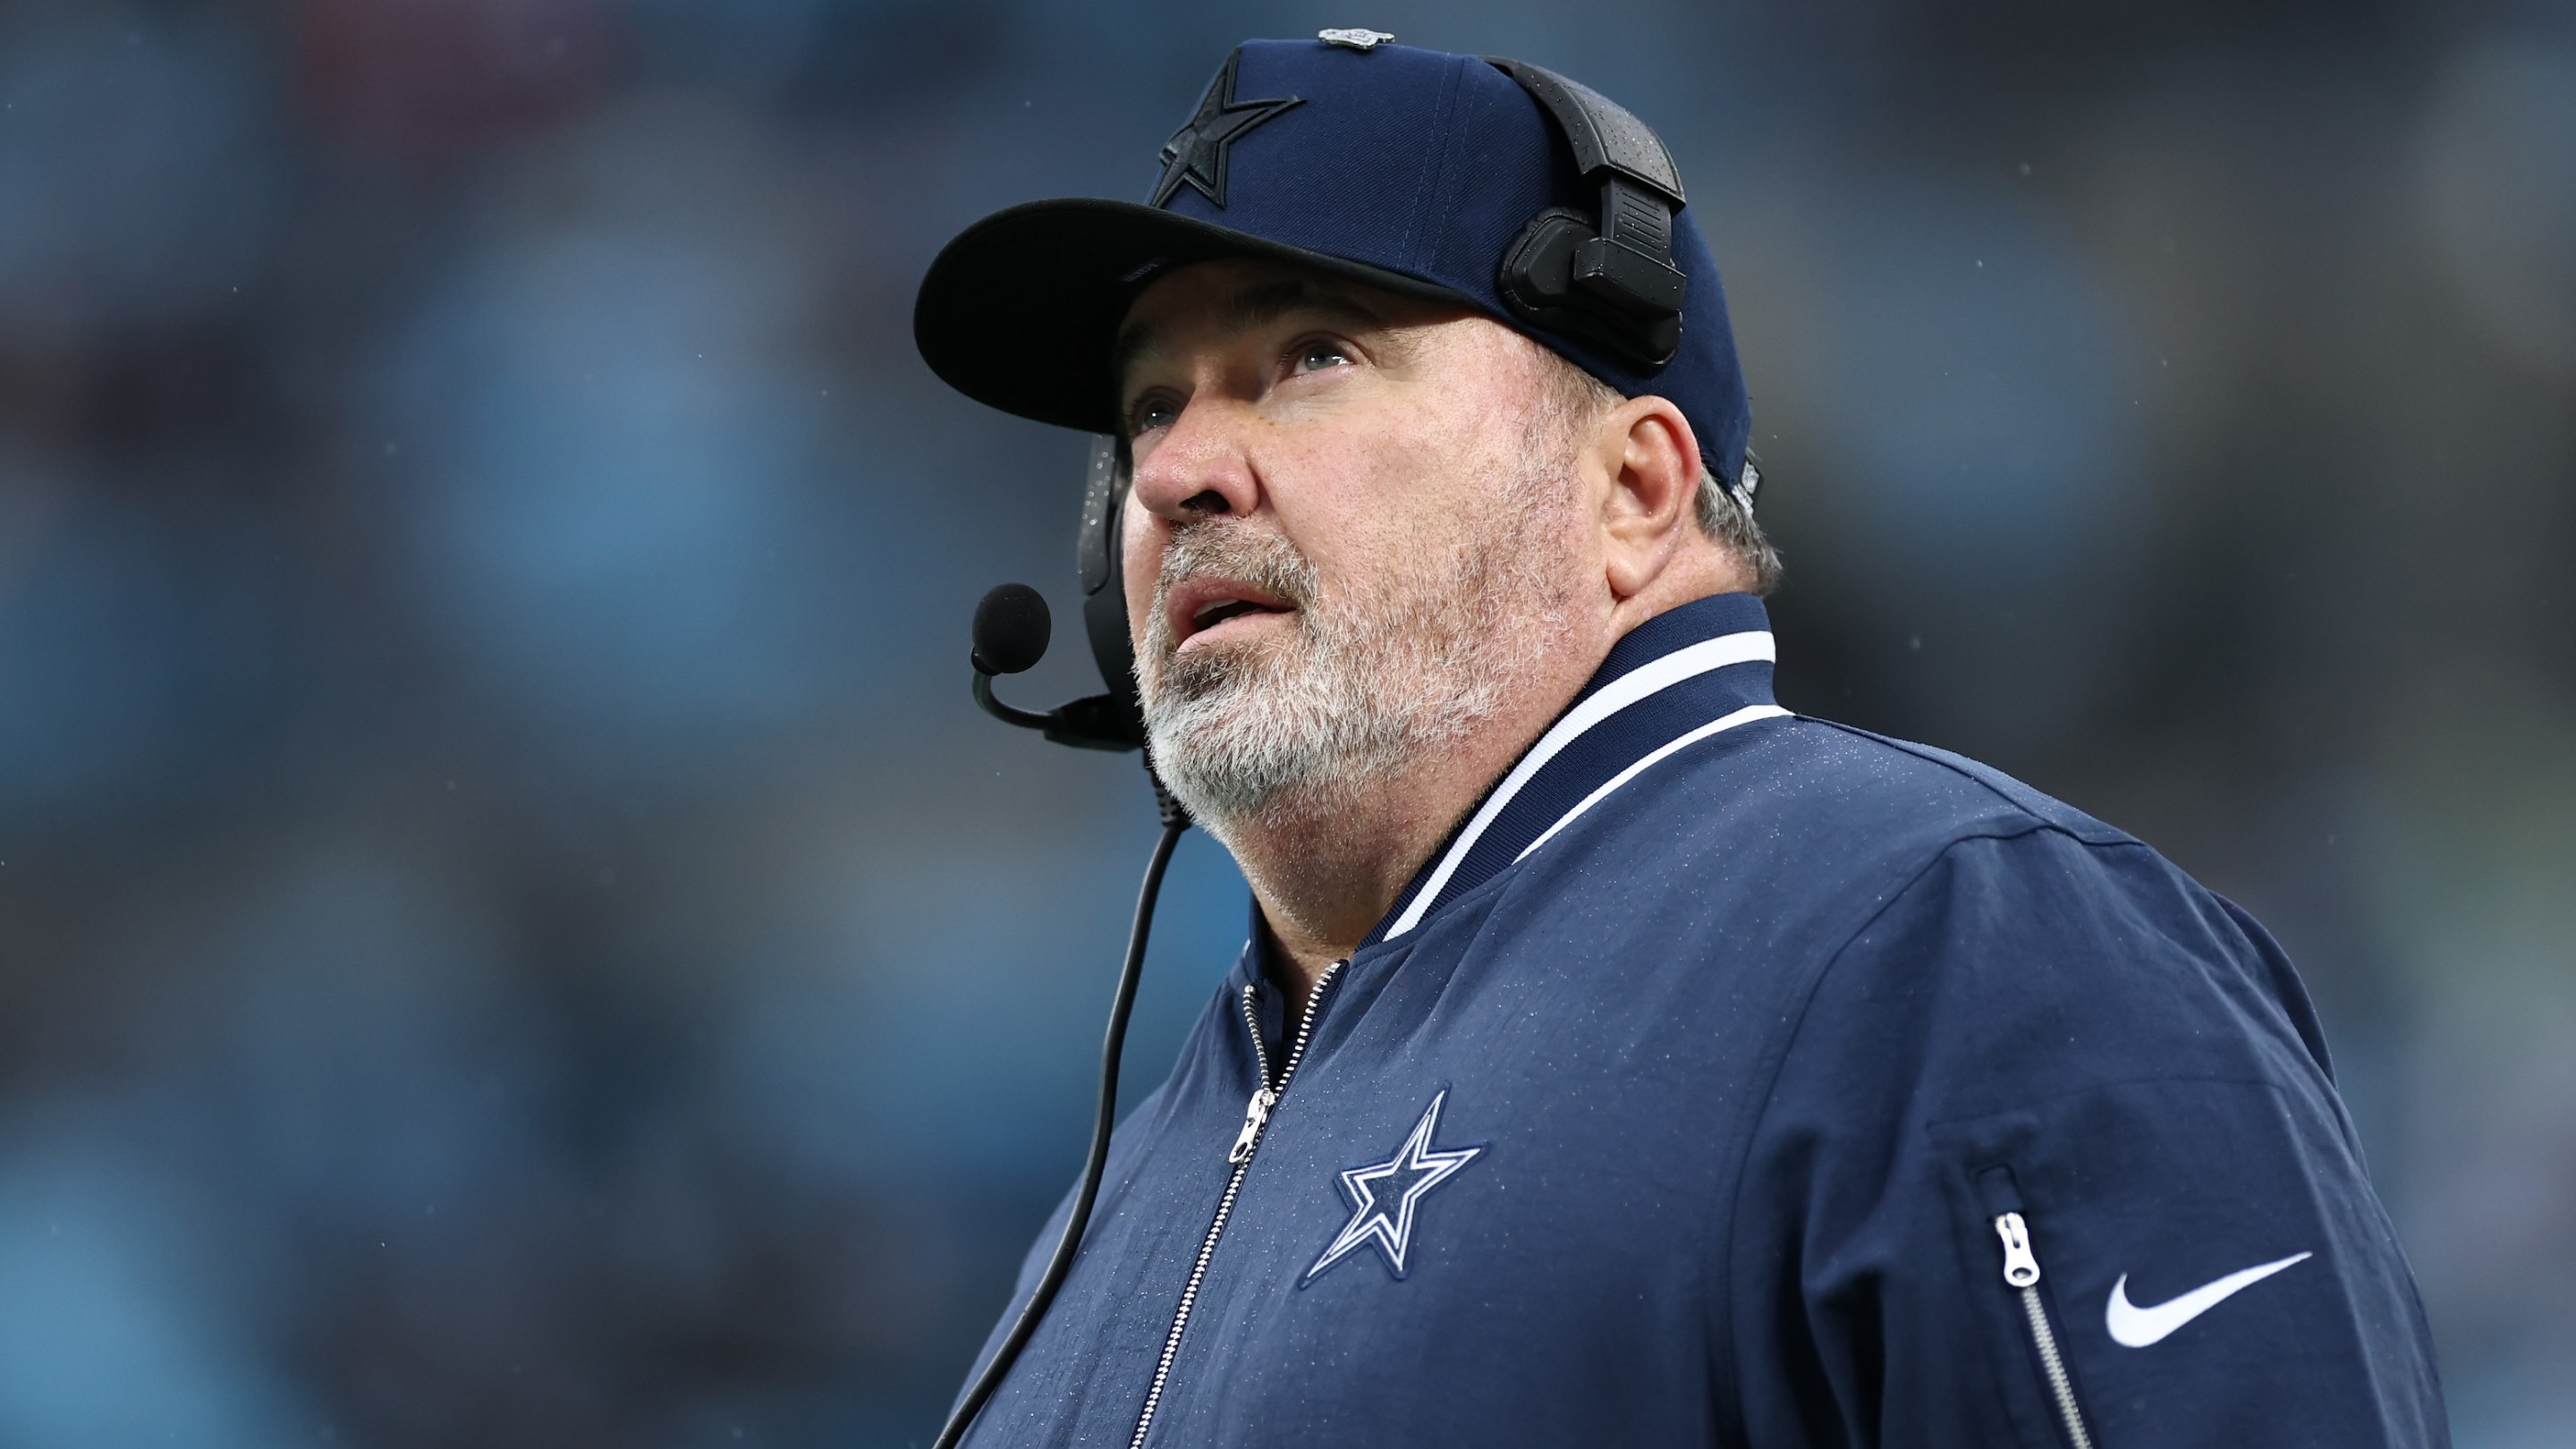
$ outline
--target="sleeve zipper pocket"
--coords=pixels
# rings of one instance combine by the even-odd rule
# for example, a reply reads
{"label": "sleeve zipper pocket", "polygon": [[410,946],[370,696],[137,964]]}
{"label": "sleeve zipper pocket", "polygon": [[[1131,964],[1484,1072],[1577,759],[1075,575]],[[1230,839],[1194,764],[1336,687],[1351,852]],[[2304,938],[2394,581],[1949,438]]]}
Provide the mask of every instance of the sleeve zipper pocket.
{"label": "sleeve zipper pocket", "polygon": [[2007,1211],[1991,1219],[2004,1249],[2003,1279],[2007,1287],[2017,1292],[2059,1419],[2074,1449],[2094,1448],[2038,1284],[2042,1274],[2023,1215],[2017,1211]]}

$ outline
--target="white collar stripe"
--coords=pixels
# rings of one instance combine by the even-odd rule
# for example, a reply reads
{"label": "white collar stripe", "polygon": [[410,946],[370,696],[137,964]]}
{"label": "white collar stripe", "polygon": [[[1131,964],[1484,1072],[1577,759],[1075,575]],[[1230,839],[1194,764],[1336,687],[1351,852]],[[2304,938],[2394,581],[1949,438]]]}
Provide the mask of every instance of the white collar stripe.
{"label": "white collar stripe", "polygon": [[1522,860],[1602,800],[1646,770],[1684,748],[1706,738],[1761,719],[1786,717],[1790,712],[1774,704],[1758,704],[1745,707],[1692,730],[1662,746],[1619,772],[1580,801],[1526,846],[1514,860]]}
{"label": "white collar stripe", "polygon": [[1667,653],[1617,678],[1580,702],[1543,735],[1479,808],[1399,918],[1383,934],[1389,940],[1411,931],[1438,901],[1449,880],[1491,824],[1539,771],[1588,731],[1629,706],[1680,683],[1732,665],[1757,661],[1772,662],[1776,656],[1773,636],[1766,630],[1725,635]]}

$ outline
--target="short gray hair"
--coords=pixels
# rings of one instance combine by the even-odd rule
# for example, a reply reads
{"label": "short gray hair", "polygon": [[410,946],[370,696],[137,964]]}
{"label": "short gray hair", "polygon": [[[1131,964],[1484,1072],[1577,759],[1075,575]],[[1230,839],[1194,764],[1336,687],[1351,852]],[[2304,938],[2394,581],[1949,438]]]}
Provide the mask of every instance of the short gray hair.
{"label": "short gray hair", "polygon": [[[1731,554],[1747,578],[1746,591],[1764,597],[1779,588],[1785,573],[1784,561],[1753,514],[1753,480],[1758,479],[1758,462],[1748,449],[1746,486],[1740,491],[1719,478],[1704,461],[1695,502],[1695,519],[1701,530]],[[1624,395],[1551,350],[1540,347],[1555,405],[1569,421],[1589,420],[1627,400]]]}

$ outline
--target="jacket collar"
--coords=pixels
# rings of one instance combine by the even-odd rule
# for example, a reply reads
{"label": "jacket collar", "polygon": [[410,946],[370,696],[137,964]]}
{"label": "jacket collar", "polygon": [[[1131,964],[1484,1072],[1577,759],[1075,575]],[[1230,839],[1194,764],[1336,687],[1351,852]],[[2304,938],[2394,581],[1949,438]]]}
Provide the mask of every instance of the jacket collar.
{"label": "jacket collar", "polygon": [[1698,740],[1756,720],[1784,716],[1772,697],[1774,646],[1764,605],[1750,594],[1726,594],[1694,601],[1649,619],[1618,641],[1590,682],[1553,724],[1493,786],[1414,880],[1363,946],[1403,937],[1434,913],[1521,859],[1648,768]]}

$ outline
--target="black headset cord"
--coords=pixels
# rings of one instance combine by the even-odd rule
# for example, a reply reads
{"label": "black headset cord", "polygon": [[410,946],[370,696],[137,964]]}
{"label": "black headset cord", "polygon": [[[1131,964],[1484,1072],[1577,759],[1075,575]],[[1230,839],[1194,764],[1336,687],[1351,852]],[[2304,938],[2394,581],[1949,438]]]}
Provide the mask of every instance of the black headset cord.
{"label": "black headset cord", "polygon": [[1100,1189],[1117,1113],[1118,1085],[1123,1043],[1139,983],[1155,906],[1167,866],[1183,833],[1190,827],[1190,816],[1157,779],[1153,784],[1162,826],[1143,878],[1104,1042],[1098,1103],[1087,1161],[1070,1213],[1046,1269],[1006,1337],[958,1403],[932,1449],[955,1449],[986,1401],[998,1387],[1048,1309],[1074,1262]]}

